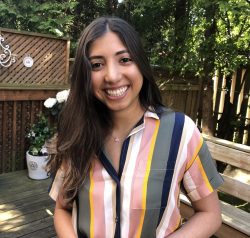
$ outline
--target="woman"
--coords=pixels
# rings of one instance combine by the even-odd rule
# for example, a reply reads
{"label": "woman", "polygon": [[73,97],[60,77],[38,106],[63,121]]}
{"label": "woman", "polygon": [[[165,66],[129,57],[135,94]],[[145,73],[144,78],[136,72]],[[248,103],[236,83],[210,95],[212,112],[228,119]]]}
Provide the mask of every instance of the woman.
{"label": "woman", "polygon": [[[182,238],[209,237],[219,228],[221,221],[221,215],[216,189],[223,181],[216,169],[204,141],[191,119],[184,115],[169,110],[164,107],[161,101],[160,93],[153,78],[147,58],[138,35],[129,24],[119,18],[98,18],[83,31],[76,54],[69,98],[61,114],[60,129],[56,139],[57,150],[50,158],[48,165],[52,174],[56,174],[50,188],[50,195],[56,202],[54,222],[58,237],[103,237],[141,238],[161,237]],[[182,227],[179,209],[179,198],[180,188],[191,199],[195,214]]]}

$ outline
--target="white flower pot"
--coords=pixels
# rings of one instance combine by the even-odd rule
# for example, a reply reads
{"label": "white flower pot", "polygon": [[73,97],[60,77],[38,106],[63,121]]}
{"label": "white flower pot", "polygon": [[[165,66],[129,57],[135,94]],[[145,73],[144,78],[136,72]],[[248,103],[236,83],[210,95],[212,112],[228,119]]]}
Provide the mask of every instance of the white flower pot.
{"label": "white flower pot", "polygon": [[26,160],[28,169],[28,176],[32,179],[39,180],[46,179],[50,176],[48,176],[46,171],[42,168],[45,167],[47,162],[44,160],[49,156],[34,156],[29,154],[27,150],[26,156]]}

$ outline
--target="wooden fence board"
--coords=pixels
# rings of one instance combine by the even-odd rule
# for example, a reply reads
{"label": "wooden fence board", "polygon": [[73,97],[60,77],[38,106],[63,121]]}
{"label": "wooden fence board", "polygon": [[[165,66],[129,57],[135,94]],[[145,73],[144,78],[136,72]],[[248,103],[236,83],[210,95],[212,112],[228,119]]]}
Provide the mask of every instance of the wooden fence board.
{"label": "wooden fence board", "polygon": [[250,184],[245,183],[232,178],[225,175],[221,174],[224,180],[224,183],[220,186],[219,190],[223,191],[236,197],[246,201],[250,203]]}
{"label": "wooden fence board", "polygon": [[3,133],[2,148],[2,173],[5,173],[5,169],[6,157],[6,132],[7,116],[6,118],[7,112],[7,102],[4,102],[3,115],[4,115],[3,118],[3,124],[2,129]]}
{"label": "wooden fence board", "polygon": [[55,98],[58,91],[54,90],[0,90],[0,101],[18,101],[37,100],[45,100],[49,98]]}
{"label": "wooden fence board", "polygon": [[12,172],[16,171],[15,170],[16,156],[16,131],[17,127],[16,129],[17,122],[16,124],[17,120],[17,103],[18,102],[14,101],[13,106],[13,117],[12,124],[13,122],[12,129],[12,156],[11,160],[12,164]]}
{"label": "wooden fence board", "polygon": [[227,147],[221,145],[221,146],[216,145],[216,148],[215,146],[212,142],[208,141],[207,142],[208,147],[213,159],[232,165],[239,168],[244,169],[249,171],[250,169],[250,159],[248,155],[248,153],[242,151],[238,151],[231,148]]}

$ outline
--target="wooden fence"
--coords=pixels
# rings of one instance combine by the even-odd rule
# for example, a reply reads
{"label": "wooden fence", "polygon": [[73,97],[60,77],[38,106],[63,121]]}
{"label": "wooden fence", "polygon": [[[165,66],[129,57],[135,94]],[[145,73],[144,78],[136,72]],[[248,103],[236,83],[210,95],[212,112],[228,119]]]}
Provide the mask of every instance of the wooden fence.
{"label": "wooden fence", "polygon": [[[52,35],[47,35],[30,32],[18,31],[4,28],[0,28],[0,33],[5,40],[1,42],[3,46],[9,45],[10,53],[16,55],[16,62],[6,68],[0,65],[0,173],[6,173],[24,169],[26,166],[25,154],[29,146],[25,138],[25,134],[27,134],[30,128],[30,124],[36,123],[38,119],[36,115],[44,112],[45,108],[43,105],[45,100],[50,97],[55,98],[57,92],[61,90],[69,88],[68,80],[69,62],[69,49],[70,43],[69,38],[63,37],[56,37]],[[34,62],[32,67],[25,67],[23,61],[25,57],[30,55]],[[6,54],[1,47],[0,54]]]}
{"label": "wooden fence", "polygon": [[[246,128],[238,130],[237,127],[230,128],[231,132],[229,134],[226,139],[235,142],[244,144],[250,146],[250,142],[249,129],[247,128],[250,124],[250,109],[249,111],[250,103],[250,72],[246,73],[246,69],[240,69],[235,69],[235,72],[230,83],[230,87],[228,89],[226,82],[226,75],[221,74],[219,70],[216,71],[214,79],[214,85],[213,110],[218,122],[223,112],[226,98],[229,96],[231,105],[230,106],[231,112],[227,117],[228,122],[233,119],[235,124],[239,123]],[[215,136],[217,136],[218,123],[214,123]],[[198,118],[198,125],[202,127],[202,117],[200,116]],[[245,80],[241,87],[242,82],[245,76]],[[201,109],[199,109],[199,116],[201,113]],[[240,113],[241,112],[240,116],[234,116]]]}
{"label": "wooden fence", "polygon": [[[69,53],[70,42],[68,37],[56,37],[52,35],[48,35],[2,28],[0,28],[0,34],[5,40],[1,42],[4,47],[8,44],[11,55],[15,55],[16,62],[11,65],[12,66],[6,67],[0,66],[0,89],[33,89],[37,90],[39,85],[39,89],[63,89],[68,87]],[[25,67],[24,60],[28,55],[33,59],[33,63],[32,67]],[[6,54],[6,60],[9,56],[9,53],[5,53],[0,47],[0,54]]]}
{"label": "wooden fence", "polygon": [[29,147],[29,145],[25,138],[25,134],[27,134],[30,128],[30,124],[36,123],[38,119],[36,115],[44,112],[45,107],[43,106],[44,100],[50,97],[55,97],[57,92],[58,91],[52,90],[48,91],[42,90],[37,91],[33,90],[14,91],[10,90],[0,90],[0,169],[1,173],[6,173],[21,170],[26,168],[26,164],[25,155]]}

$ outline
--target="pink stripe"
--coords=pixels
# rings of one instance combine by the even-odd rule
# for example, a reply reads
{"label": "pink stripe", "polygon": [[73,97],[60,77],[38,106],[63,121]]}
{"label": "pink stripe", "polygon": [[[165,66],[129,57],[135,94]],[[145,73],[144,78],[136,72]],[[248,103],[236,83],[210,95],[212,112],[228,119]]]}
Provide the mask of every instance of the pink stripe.
{"label": "pink stripe", "polygon": [[105,182],[102,175],[102,171],[103,167],[99,160],[95,158],[95,167],[93,173],[94,186],[93,190],[93,194],[94,214],[94,236],[97,237],[104,237],[104,234],[106,234],[105,223],[105,218],[104,199],[104,194]]}
{"label": "pink stripe", "polygon": [[191,159],[192,159],[201,139],[201,135],[196,127],[194,127],[193,133],[191,138],[187,146],[187,158],[186,163],[188,164]]}
{"label": "pink stripe", "polygon": [[135,237],[139,228],[139,225],[141,216],[143,185],[144,178],[146,170],[146,168],[138,170],[140,160],[148,160],[149,153],[152,139],[154,133],[156,122],[156,120],[151,118],[145,118],[145,126],[142,137],[139,151],[136,163],[135,170],[133,173],[132,188],[131,186],[132,201],[130,204],[130,215],[129,236],[127,237]]}
{"label": "pink stripe", "polygon": [[178,207],[177,203],[176,205],[177,196],[178,198],[179,185],[177,181],[174,191],[174,204],[169,205],[172,206],[170,207],[174,206],[174,209],[170,218],[168,227],[167,228],[165,232],[164,238],[165,237],[172,233],[179,219],[180,213]]}
{"label": "pink stripe", "polygon": [[196,160],[195,160],[191,167],[190,166],[189,170],[188,170],[191,177],[196,187],[197,191],[201,198],[205,196],[210,194],[210,192],[205,182],[200,169]]}

